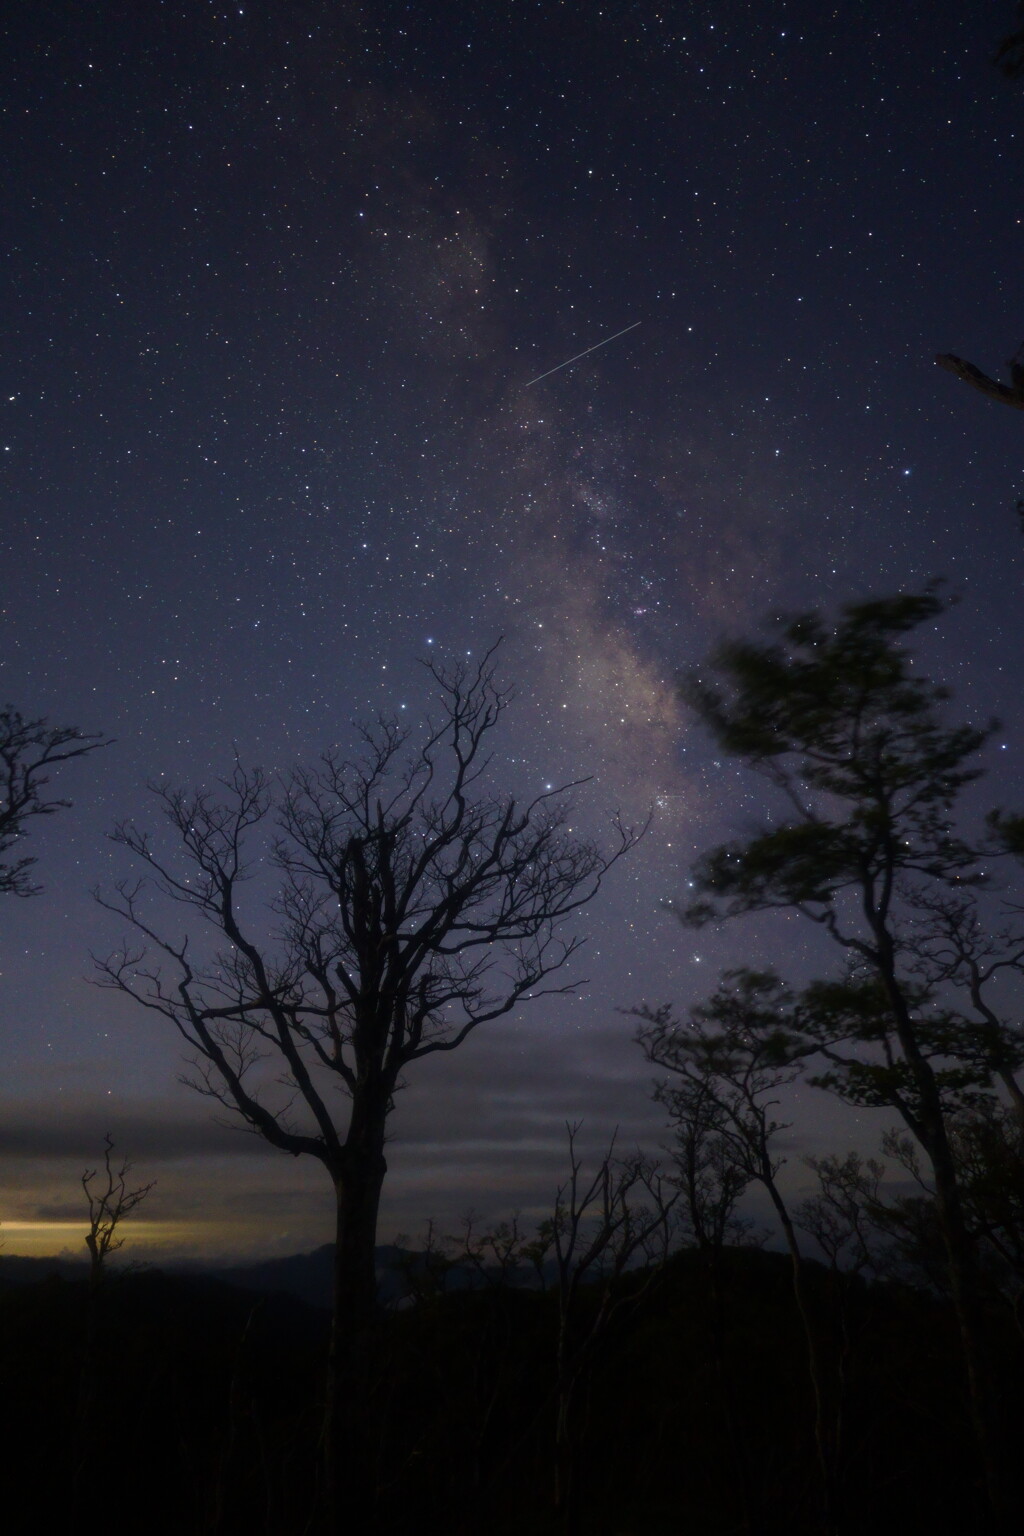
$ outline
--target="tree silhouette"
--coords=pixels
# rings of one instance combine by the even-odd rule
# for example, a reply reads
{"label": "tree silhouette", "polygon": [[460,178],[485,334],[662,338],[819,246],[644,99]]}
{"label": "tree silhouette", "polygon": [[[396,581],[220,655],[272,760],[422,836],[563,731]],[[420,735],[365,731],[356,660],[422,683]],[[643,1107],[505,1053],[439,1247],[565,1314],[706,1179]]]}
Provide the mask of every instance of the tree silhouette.
{"label": "tree silhouette", "polygon": [[[776,1119],[781,1094],[803,1077],[806,1042],[792,1027],[792,997],[772,972],[726,971],[715,993],[680,1022],[669,1007],[635,1009],[641,1023],[636,1037],[649,1061],[667,1070],[671,1076],[657,1085],[656,1096],[668,1108],[681,1150],[689,1152],[696,1125],[703,1123],[717,1161],[709,1191],[705,1172],[698,1207],[706,1224],[708,1214],[729,1211],[720,1198],[732,1185],[737,1191],[752,1183],[760,1184],[769,1198],[782,1231],[790,1258],[793,1294],[805,1338],[809,1378],[814,1404],[814,1430],[821,1484],[821,1530],[828,1536],[836,1531],[835,1446],[826,1374],[805,1283],[803,1260],[795,1227],[777,1178],[786,1160],[778,1149],[778,1137],[791,1126]],[[684,1166],[684,1178],[690,1184],[694,1175]],[[707,1193],[719,1197],[709,1203]],[[705,1243],[714,1241],[705,1231]]]}
{"label": "tree silhouette", "polygon": [[[578,1536],[581,1529],[582,1440],[579,1399],[600,1348],[613,1325],[624,1314],[636,1309],[667,1257],[672,1230],[672,1215],[682,1192],[666,1179],[659,1165],[638,1150],[627,1157],[616,1156],[614,1135],[593,1175],[587,1176],[576,1144],[581,1123],[567,1125],[569,1174],[556,1193],[552,1217],[538,1230],[543,1242],[550,1241],[558,1300],[558,1329],[556,1346],[555,1517],[566,1536]],[[646,1268],[641,1283],[626,1291],[621,1283],[629,1267],[643,1259]]]}
{"label": "tree silhouette", "polygon": [[89,1207],[89,1229],[85,1239],[90,1258],[90,1280],[95,1286],[103,1277],[108,1256],[123,1247],[124,1235],[119,1230],[123,1222],[146,1198],[155,1186],[156,1180],[129,1191],[126,1181],[133,1165],[125,1158],[116,1170],[112,1162],[113,1140],[109,1133],[105,1136],[103,1174],[97,1168],[84,1171],[81,1182]]}
{"label": "tree silhouette", "polygon": [[87,734],[74,727],[51,727],[45,718],[28,719],[9,704],[0,711],[0,893],[26,897],[38,893],[42,888],[32,882],[29,872],[37,861],[29,855],[7,861],[4,857],[28,833],[26,823],[36,817],[51,815],[71,805],[68,800],[49,797],[45,792],[49,783],[49,770],[62,763],[88,754],[111,743],[99,733]]}
{"label": "tree silhouette", "polygon": [[[715,1078],[706,1069],[655,1084],[655,1099],[669,1107],[673,1140],[674,1177],[680,1191],[680,1225],[700,1254],[707,1281],[710,1305],[710,1342],[732,1457],[743,1531],[758,1529],[758,1503],[749,1451],[742,1428],[735,1381],[727,1350],[728,1319],[724,1259],[727,1246],[750,1242],[752,1222],[738,1213],[738,1205],[753,1179],[736,1158],[723,1106],[717,1100]],[[670,1008],[631,1010],[642,1022],[640,1034],[671,1020]]]}
{"label": "tree silhouette", "polygon": [[[102,979],[174,1024],[194,1054],[197,1085],[284,1153],[316,1157],[331,1178],[336,1210],[334,1301],[325,1428],[327,1499],[365,1530],[372,1526],[371,1464],[361,1439],[372,1368],[376,1297],[374,1257],[387,1120],[406,1068],[429,1055],[455,1050],[480,1026],[508,1014],[522,1001],[573,990],[573,983],[548,982],[575,956],[581,940],[559,937],[563,920],[594,898],[606,873],[639,835],[618,823],[610,851],[573,833],[565,786],[522,805],[491,788],[486,747],[510,700],[495,680],[493,651],[475,668],[426,668],[437,690],[438,714],[417,745],[392,721],[362,730],[363,754],[353,762],[328,752],[315,770],[296,771],[282,785],[237,766],[218,799],[206,792],[155,791],[179,850],[162,853],[148,834],[122,824],[113,837],[142,863],[149,880],[122,884],[103,904],[126,920],[146,943],[100,962]],[[269,906],[277,932],[270,940],[265,919],[242,915],[252,835],[276,813],[277,833],[269,862],[279,879]],[[220,946],[200,959],[189,935],[169,937],[150,913],[153,896],[184,906],[217,936]]]}
{"label": "tree silhouette", "polygon": [[712,661],[715,682],[693,674],[684,692],[721,747],[767,779],[783,799],[783,815],[748,838],[721,845],[700,859],[693,874],[699,898],[680,915],[695,924],[771,909],[791,909],[817,925],[839,946],[849,965],[842,979],[815,983],[800,998],[800,1027],[828,1063],[818,1082],[856,1104],[893,1107],[928,1157],[964,1352],[975,1424],[995,1529],[1004,1515],[997,1411],[984,1342],[983,1303],[977,1251],[967,1218],[951,1139],[950,1118],[972,1095],[986,1092],[994,1063],[978,1054],[982,1019],[970,1019],[938,994],[936,979],[919,973],[925,928],[934,931],[927,903],[982,886],[991,849],[985,840],[966,841],[951,826],[958,796],[982,772],[974,760],[993,727],[945,726],[940,715],[947,692],[916,672],[901,639],[907,632],[938,617],[945,605],[933,587],[924,593],[847,606],[832,629],[812,613],[778,622],[778,638],[768,644],[739,641],[722,646]]}
{"label": "tree silhouette", "polygon": [[85,1239],[90,1258],[89,1290],[80,1365],[74,1437],[74,1486],[79,1497],[87,1496],[102,1436],[98,1426],[98,1405],[105,1366],[102,1332],[101,1303],[108,1256],[123,1247],[124,1237],[120,1230],[123,1221],[133,1213],[155,1187],[155,1181],[130,1190],[127,1183],[132,1164],[124,1157],[116,1168],[113,1159],[114,1141],[108,1132],[104,1142],[103,1172],[97,1167],[83,1171],[81,1183],[88,1204],[89,1226]]}

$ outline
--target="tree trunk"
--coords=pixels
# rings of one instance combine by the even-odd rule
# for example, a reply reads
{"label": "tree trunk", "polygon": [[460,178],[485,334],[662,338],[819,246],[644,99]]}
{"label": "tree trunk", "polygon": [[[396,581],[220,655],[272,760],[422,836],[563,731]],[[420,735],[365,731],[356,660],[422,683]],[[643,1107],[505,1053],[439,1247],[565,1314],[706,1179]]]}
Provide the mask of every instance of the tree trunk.
{"label": "tree trunk", "polygon": [[740,1514],[740,1528],[745,1536],[753,1536],[760,1530],[761,1520],[755,1502],[750,1464],[737,1410],[733,1382],[726,1355],[726,1325],[722,1269],[722,1247],[719,1242],[701,1245],[710,1290],[712,1350],[732,1456]]}
{"label": "tree trunk", "polygon": [[577,1441],[575,1419],[575,1399],[580,1377],[574,1373],[559,1385],[555,1441],[555,1516],[565,1536],[578,1536],[580,1525],[579,1472],[579,1449]]}
{"label": "tree trunk", "polygon": [[326,1529],[330,1536],[371,1536],[376,1527],[377,1449],[372,1431],[371,1397],[375,1372],[377,1325],[375,1250],[379,1205],[386,1164],[381,1147],[350,1160],[335,1180],[337,1220],[333,1278],[333,1299],[323,1440]]}
{"label": "tree trunk", "polygon": [[821,1513],[820,1528],[825,1536],[835,1536],[839,1529],[835,1480],[835,1460],[826,1411],[826,1381],[820,1349],[804,1281],[803,1261],[796,1233],[787,1208],[770,1171],[765,1153],[762,1179],[780,1221],[790,1258],[792,1289],[806,1344],[808,1375],[812,1391],[814,1410],[813,1430],[821,1489]]}
{"label": "tree trunk", "polygon": [[971,1416],[990,1515],[988,1529],[996,1536],[1017,1528],[1010,1523],[997,1387],[986,1337],[984,1302],[976,1246],[967,1225],[939,1087],[931,1064],[921,1048],[914,1022],[896,972],[891,935],[878,924],[879,970],[892,1008],[899,1042],[914,1082],[918,1100],[920,1125],[907,1124],[927,1152],[932,1167],[936,1208],[946,1253],[951,1289],[963,1353]]}
{"label": "tree trunk", "polygon": [[964,1357],[972,1418],[992,1520],[990,1529],[1001,1536],[1011,1530],[1006,1491],[1005,1466],[997,1386],[986,1336],[984,1307],[977,1253],[965,1220],[953,1162],[943,1124],[937,1147],[928,1147],[934,1177],[936,1204],[946,1252],[952,1293]]}

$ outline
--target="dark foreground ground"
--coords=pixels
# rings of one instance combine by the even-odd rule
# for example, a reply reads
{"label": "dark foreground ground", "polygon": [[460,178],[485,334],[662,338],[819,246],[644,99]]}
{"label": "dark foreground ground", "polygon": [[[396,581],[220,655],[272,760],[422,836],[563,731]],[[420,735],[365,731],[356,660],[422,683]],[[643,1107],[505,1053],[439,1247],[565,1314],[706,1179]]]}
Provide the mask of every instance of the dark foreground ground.
{"label": "dark foreground ground", "polygon": [[[0,1375],[7,1427],[1,1446],[3,1487],[29,1491],[30,1529],[264,1536],[299,1536],[309,1530],[317,1486],[317,1443],[327,1319],[325,1311],[284,1292],[261,1292],[219,1279],[146,1272],[107,1282],[92,1300],[85,1280],[9,1266],[0,1268]],[[725,1536],[751,1529],[762,1536],[818,1532],[812,1398],[786,1260],[772,1253],[737,1249],[725,1255],[719,1351],[707,1268],[696,1253],[678,1254],[636,1307],[625,1305],[581,1384],[576,1422],[584,1536]],[[383,1311],[377,1386],[367,1410],[379,1451],[376,1473],[383,1536],[442,1531],[448,1536],[496,1536],[560,1530],[552,1515],[557,1307],[553,1295],[495,1288],[436,1295]],[[836,1448],[843,1534],[978,1532],[975,1474],[952,1320],[945,1302],[909,1288],[849,1282],[809,1267],[818,1339],[828,1364],[828,1420]],[[1005,1367],[1007,1444],[1020,1445],[1021,1342],[1010,1318],[993,1313],[993,1347]],[[586,1327],[587,1299],[576,1326]]]}

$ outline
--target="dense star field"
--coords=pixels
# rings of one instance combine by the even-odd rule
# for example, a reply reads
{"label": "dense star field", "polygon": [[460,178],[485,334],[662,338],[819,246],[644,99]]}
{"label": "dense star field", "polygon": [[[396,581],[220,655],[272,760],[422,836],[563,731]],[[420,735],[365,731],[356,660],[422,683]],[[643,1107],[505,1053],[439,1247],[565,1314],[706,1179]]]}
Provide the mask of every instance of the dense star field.
{"label": "dense star field", "polygon": [[[927,639],[925,660],[966,718],[1005,717],[978,804],[1012,803],[1020,749],[1022,419],[933,366],[934,354],[953,350],[1000,377],[1021,336],[1023,90],[991,64],[1013,6],[715,0],[594,4],[152,3],[17,6],[4,25],[1,696],[25,712],[117,738],[58,779],[75,807],[32,828],[43,894],[0,913],[5,1070],[0,1121],[8,1252],[52,1252],[80,1242],[80,1174],[110,1132],[157,1188],[136,1228],[152,1252],[291,1252],[329,1237],[322,1173],[225,1128],[176,1081],[182,1052],[169,1027],[90,985],[90,951],[106,955],[124,931],[89,895],[131,871],[105,834],[120,819],[157,824],[146,783],[211,784],[238,759],[273,773],[353,744],[353,722],[385,713],[417,727],[432,699],[423,658],[447,667],[501,642],[500,673],[517,695],[494,745],[494,782],[527,798],[576,779],[579,827],[602,837],[615,810],[652,828],[574,925],[586,937],[575,996],[537,1000],[412,1073],[393,1117],[383,1223],[388,1235],[466,1211],[543,1210],[562,1171],[564,1121],[584,1119],[586,1139],[657,1143],[661,1120],[624,1008],[703,996],[722,965],[752,956],[802,965],[807,937],[796,918],[694,936],[663,911],[698,851],[757,817],[760,793],[692,727],[674,681],[725,633],[750,632],[767,613],[913,589],[941,574],[961,600]],[[802,1089],[790,1157],[828,1143],[873,1148],[881,1122]]]}

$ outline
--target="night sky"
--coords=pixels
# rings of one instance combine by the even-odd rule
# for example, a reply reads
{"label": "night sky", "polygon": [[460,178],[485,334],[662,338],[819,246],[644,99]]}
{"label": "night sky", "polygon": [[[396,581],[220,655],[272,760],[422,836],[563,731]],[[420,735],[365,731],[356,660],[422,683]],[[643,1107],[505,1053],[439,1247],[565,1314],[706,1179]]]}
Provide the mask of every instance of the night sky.
{"label": "night sky", "polygon": [[[476,657],[502,635],[502,675],[518,693],[497,747],[496,775],[517,793],[584,776],[579,824],[599,833],[617,807],[636,819],[655,806],[653,829],[575,926],[589,937],[576,998],[536,1003],[412,1074],[394,1112],[382,1234],[545,1205],[561,1172],[563,1121],[584,1118],[588,1138],[657,1143],[660,1121],[624,1007],[702,996],[723,964],[757,957],[798,969],[813,962],[797,919],[695,937],[659,910],[701,847],[752,824],[759,798],[733,765],[716,762],[676,700],[673,678],[727,631],[751,630],[770,609],[826,605],[948,577],[961,602],[924,644],[930,669],[953,685],[962,715],[1003,714],[988,799],[1012,800],[1019,728],[1024,420],[933,367],[935,352],[956,351],[997,376],[1022,339],[1024,92],[991,64],[1013,5],[863,0],[858,5],[447,0],[445,4],[38,2],[11,8],[4,32],[1,694],[25,712],[116,736],[116,744],[60,776],[75,808],[32,828],[45,894],[0,912],[4,1062],[0,1131],[6,1252],[53,1251],[79,1242],[80,1174],[110,1132],[156,1187],[138,1231],[153,1253],[291,1252],[327,1239],[331,1199],[324,1175],[213,1123],[207,1105],[178,1084],[180,1046],[167,1026],[90,985],[90,950],[107,953],[123,934],[88,894],[130,871],[105,834],[120,817],[155,823],[146,782],[212,783],[234,758],[281,771],[351,739],[352,721],[382,712],[419,719],[428,701],[420,658]],[[880,1126],[807,1089],[794,1102],[791,1154],[874,1142]],[[533,379],[626,327],[634,328],[570,367]]]}

